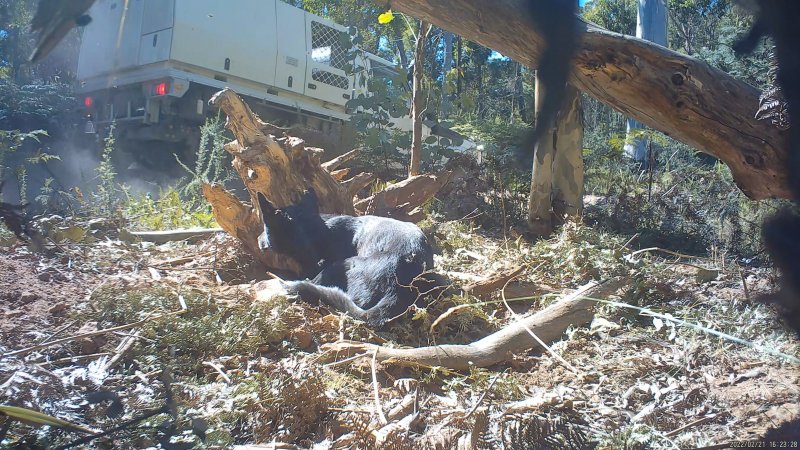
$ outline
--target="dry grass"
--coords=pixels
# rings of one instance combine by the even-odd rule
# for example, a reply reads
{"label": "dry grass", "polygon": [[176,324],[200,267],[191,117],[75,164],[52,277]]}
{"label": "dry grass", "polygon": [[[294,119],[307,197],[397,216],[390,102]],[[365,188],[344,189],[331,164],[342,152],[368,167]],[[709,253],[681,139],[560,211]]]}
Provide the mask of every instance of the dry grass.
{"label": "dry grass", "polygon": [[[436,229],[442,253],[436,259],[439,272],[478,277],[520,265],[526,268],[519,281],[531,289],[525,299],[508,299],[518,313],[541,309],[561,293],[588,280],[624,275],[636,280],[613,303],[600,303],[592,326],[573,328],[552,348],[579,371],[574,374],[548,354],[521,353],[500,366],[460,373],[443,368],[376,367],[374,379],[369,359],[322,363],[318,346],[341,339],[407,346],[469,342],[506,324],[511,317],[498,297],[480,299],[455,292],[407,315],[382,332],[375,332],[341,314],[279,298],[266,303],[253,303],[245,287],[235,285],[253,278],[255,271],[239,264],[247,259],[229,239],[217,238],[194,245],[179,243],[157,246],[125,243],[113,238],[88,245],[64,244],[38,265],[86,275],[98,285],[50,330],[65,326],[60,336],[75,335],[86,323],[99,330],[185,307],[184,313],[149,322],[135,330],[105,335],[93,342],[78,341],[0,360],[3,402],[32,408],[97,429],[106,429],[151,409],[171,404],[171,414],[161,414],[91,444],[97,448],[141,448],[179,442],[206,448],[224,448],[233,444],[284,442],[303,448],[460,448],[547,448],[660,449],[700,446],[761,437],[769,427],[798,417],[797,364],[774,354],[800,355],[798,342],[779,324],[774,312],[755,298],[773,289],[770,271],[704,259],[681,259],[651,251],[627,258],[629,238],[570,224],[555,238],[532,245],[521,238],[501,238],[476,232],[463,222],[449,222]],[[14,424],[2,445],[13,447],[55,446],[78,437],[69,433]],[[107,403],[86,404],[87,392],[114,391],[125,407],[121,416],[107,417]],[[139,331],[137,341],[109,371],[102,368],[125,337]],[[431,322],[454,305],[465,305],[429,332]],[[14,350],[41,340],[33,335],[15,340]],[[387,422],[382,424],[375,410],[374,384]],[[710,334],[708,328],[743,339],[744,344]],[[19,247],[6,249],[1,258],[12,258],[25,251]],[[699,268],[718,270],[718,277],[698,276]],[[748,298],[741,287],[743,278],[748,286]],[[455,288],[463,283],[452,277]]]}

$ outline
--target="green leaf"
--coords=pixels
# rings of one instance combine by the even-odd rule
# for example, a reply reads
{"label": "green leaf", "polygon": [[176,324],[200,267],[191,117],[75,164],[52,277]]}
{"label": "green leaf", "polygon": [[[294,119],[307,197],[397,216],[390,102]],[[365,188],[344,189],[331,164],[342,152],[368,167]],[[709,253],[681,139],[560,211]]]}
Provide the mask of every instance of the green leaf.
{"label": "green leaf", "polygon": [[355,38],[351,38],[351,36],[344,32],[343,32],[338,35],[338,42],[341,47],[345,49],[352,47],[355,41]]}
{"label": "green leaf", "polygon": [[434,135],[430,135],[432,136],[428,136],[424,141],[425,144],[433,144],[437,142],[437,137]]}
{"label": "green leaf", "polygon": [[407,111],[404,111],[398,108],[390,108],[389,112],[392,118],[399,118],[405,116],[407,113]]}
{"label": "green leaf", "polygon": [[0,405],[0,413],[4,414],[12,418],[32,425],[45,426],[51,426],[68,429],[75,431],[87,433],[95,433],[95,431],[86,428],[45,414],[40,412],[25,408],[4,405]]}

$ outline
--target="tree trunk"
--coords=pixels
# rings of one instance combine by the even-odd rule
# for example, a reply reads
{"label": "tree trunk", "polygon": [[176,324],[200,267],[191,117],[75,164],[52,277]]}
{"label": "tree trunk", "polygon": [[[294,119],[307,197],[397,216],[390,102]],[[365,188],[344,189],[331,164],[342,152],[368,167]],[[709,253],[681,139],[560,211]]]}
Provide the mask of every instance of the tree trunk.
{"label": "tree trunk", "polygon": [[[539,237],[547,236],[552,233],[554,225],[563,223],[565,216],[574,217],[580,216],[583,205],[583,194],[584,166],[582,156],[583,129],[580,92],[572,86],[568,86],[565,95],[564,103],[554,123],[553,128],[544,135],[536,147],[532,173],[532,179],[529,206],[528,222],[531,233]],[[545,93],[537,76],[535,84],[535,104],[537,117],[541,106],[541,98]]]}
{"label": "tree trunk", "polygon": [[395,41],[398,52],[401,65],[405,71],[409,68],[406,52],[403,37],[401,30],[397,25],[393,26],[394,32]]}
{"label": "tree trunk", "polygon": [[461,106],[462,82],[462,37],[458,35],[457,39],[456,54],[457,52],[456,61],[457,78],[456,87],[456,96],[459,101],[459,110]]}
{"label": "tree trunk", "polygon": [[[638,0],[638,7],[636,37],[667,47],[667,11],[664,0]],[[647,151],[648,139],[633,136],[637,130],[641,129],[643,125],[634,119],[628,118],[626,126],[626,142],[624,146],[624,154],[638,162],[642,162],[647,166],[649,162]]]}
{"label": "tree trunk", "polygon": [[[759,90],[705,63],[643,40],[620,35],[583,22],[576,18],[576,26],[585,31],[577,50],[568,83],[644,124],[719,158],[729,166],[740,189],[752,199],[776,197],[790,198],[788,179],[788,134],[777,129],[769,123],[753,118],[759,103]],[[530,2],[526,0],[496,0],[488,10],[482,0],[390,0],[391,7],[395,10],[416,16],[504,54],[530,67],[535,67],[544,47],[544,40],[534,26],[530,13]]]}
{"label": "tree trunk", "polygon": [[[538,237],[549,236],[553,232],[552,213],[552,166],[556,151],[555,144],[555,129],[545,131],[535,145],[531,184],[528,206],[528,226],[531,233]],[[542,103],[546,94],[537,72],[535,80],[535,110],[536,120],[538,120]]]}
{"label": "tree trunk", "polygon": [[553,176],[553,206],[554,222],[557,224],[562,222],[565,217],[579,218],[583,208],[584,180],[583,145],[583,138],[584,134],[581,95],[577,89],[568,85],[565,94],[565,100],[556,122],[556,151],[552,166]]}
{"label": "tree trunk", "polygon": [[424,109],[424,97],[422,91],[422,85],[424,69],[424,52],[426,39],[430,26],[424,21],[420,21],[416,45],[414,67],[412,93],[412,118],[413,122],[412,131],[412,138],[411,159],[409,169],[409,178],[420,174],[422,146],[422,124]]}
{"label": "tree trunk", "polygon": [[520,117],[523,122],[527,122],[527,114],[524,95],[523,68],[522,64],[517,63],[516,71],[515,86],[515,96],[517,99],[518,108]]}
{"label": "tree trunk", "polygon": [[454,36],[452,32],[443,32],[444,48],[444,57],[442,69],[441,101],[440,106],[440,120],[444,120],[449,115],[450,105],[450,95],[447,91],[447,76],[451,69],[453,60],[452,56],[453,52],[453,44]]}

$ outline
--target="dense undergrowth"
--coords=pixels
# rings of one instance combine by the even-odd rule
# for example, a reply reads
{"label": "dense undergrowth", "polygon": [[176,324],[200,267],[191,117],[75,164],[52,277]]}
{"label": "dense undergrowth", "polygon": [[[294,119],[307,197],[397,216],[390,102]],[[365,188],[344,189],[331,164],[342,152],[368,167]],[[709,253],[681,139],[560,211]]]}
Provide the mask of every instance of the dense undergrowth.
{"label": "dense undergrowth", "polygon": [[[707,259],[665,259],[655,252],[634,253],[628,236],[568,223],[554,238],[533,243],[487,233],[461,220],[437,226],[440,252],[435,263],[441,273],[482,275],[520,265],[526,268],[519,282],[529,295],[505,299],[517,313],[540,309],[557,300],[557,293],[589,281],[625,276],[631,279],[614,303],[600,302],[592,325],[573,328],[551,348],[577,370],[577,375],[545,353],[520,354],[498,367],[458,373],[442,367],[380,367],[374,380],[368,359],[352,360],[323,352],[323,344],[342,339],[406,346],[472,342],[513,320],[499,297],[479,298],[454,293],[412,312],[379,333],[336,312],[278,299],[255,303],[246,292],[217,285],[208,250],[221,243],[163,246],[116,244],[72,256],[72,269],[102,275],[104,282],[91,290],[87,302],[69,314],[69,319],[97,330],[141,322],[135,329],[93,343],[111,356],[126,335],[137,334],[137,343],[108,369],[109,356],[70,360],[83,353],[80,342],[36,351],[0,365],[6,389],[16,389],[18,404],[102,430],[151,411],[165,410],[121,431],[94,441],[94,448],[182,448],[178,444],[218,449],[235,443],[288,442],[307,448],[376,448],[373,385],[377,381],[385,412],[414,397],[421,401],[415,422],[384,439],[396,448],[431,448],[455,431],[475,437],[476,448],[517,448],[539,441],[558,448],[657,449],[718,442],[721,437],[746,437],[738,424],[744,406],[719,387],[751,367],[761,367],[770,380],[792,367],[780,354],[797,355],[798,346],[776,322],[770,309],[739,290],[743,275],[754,292],[762,292],[765,272]],[[70,432],[14,426],[6,442],[12,448],[45,448],[76,439]],[[195,255],[182,270],[170,272],[164,262],[186,254]],[[709,416],[705,427],[670,434],[688,421]],[[788,390],[776,389],[775,404],[797,401]],[[31,379],[47,380],[53,386],[45,391],[32,389]],[[111,398],[123,405],[121,415],[109,416]],[[112,392],[87,405],[88,392]],[[719,332],[735,336],[740,342],[718,337]],[[434,319],[448,315],[431,330]],[[534,401],[536,408],[516,404]],[[238,264],[236,259],[217,264]]]}
{"label": "dense undergrowth", "polygon": [[[756,298],[771,291],[773,275],[761,247],[759,224],[778,202],[750,202],[735,188],[727,168],[667,139],[655,139],[652,171],[620,158],[621,139],[607,132],[586,136],[586,208],[581,223],[568,222],[551,239],[530,242],[523,236],[530,173],[519,149],[527,127],[509,126],[489,137],[499,123],[472,131],[490,147],[475,179],[484,209],[471,219],[445,220],[448,197],[430,203],[427,227],[437,239],[436,269],[451,278],[453,291],[411,311],[386,330],[376,332],[342,314],[279,298],[256,303],[246,288],[232,286],[260,277],[245,269],[247,256],[229,239],[155,246],[131,240],[124,230],[154,230],[214,225],[209,208],[200,196],[199,180],[228,180],[218,146],[224,141],[219,122],[206,125],[198,162],[179,185],[154,193],[135,193],[118,181],[112,163],[114,138],[107,139],[94,192],[47,192],[64,198],[62,219],[38,219],[51,245],[44,264],[94,280],[85,300],[77,303],[67,316],[73,333],[137,324],[133,330],[35,351],[0,363],[4,390],[17,396],[13,403],[97,429],[110,429],[132,421],[117,432],[92,440],[94,448],[223,448],[233,444],[285,442],[304,448],[450,448],[459,436],[471,439],[476,448],[547,448],[664,449],[760,436],[769,425],[764,420],[742,429],[752,402],[735,393],[739,384],[760,393],[762,401],[779,410],[797,402],[796,392],[778,381],[791,374],[799,347],[775,319],[774,311]],[[560,294],[590,281],[624,276],[629,282],[613,299],[598,299],[595,320],[586,326],[573,327],[551,349],[570,365],[541,352],[518,354],[499,366],[458,372],[442,367],[378,367],[374,373],[368,360],[326,353],[325,345],[342,339],[408,347],[473,342],[515,320],[513,314],[539,310],[555,302]],[[14,424],[4,442],[13,448],[46,448],[71,443],[78,437],[67,431]],[[459,291],[463,283],[514,267],[524,268],[514,285],[523,295],[475,297]],[[392,419],[387,430],[375,413],[375,388],[386,414],[410,401],[419,409],[413,414]],[[4,231],[2,244],[20,254],[27,253]],[[40,339],[42,333],[29,329],[14,346]],[[35,389],[36,382],[48,382],[48,389]],[[127,336],[135,336],[132,346],[124,348]]]}

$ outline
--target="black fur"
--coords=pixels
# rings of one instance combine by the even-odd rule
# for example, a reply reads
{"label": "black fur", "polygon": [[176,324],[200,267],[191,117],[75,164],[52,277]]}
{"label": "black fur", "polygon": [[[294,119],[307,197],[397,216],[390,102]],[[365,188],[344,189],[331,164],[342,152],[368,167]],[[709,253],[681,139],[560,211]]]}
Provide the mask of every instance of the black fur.
{"label": "black fur", "polygon": [[544,40],[544,47],[538,63],[537,74],[544,96],[540,104],[541,109],[537,113],[532,139],[534,146],[552,126],[563,103],[566,90],[566,84],[571,66],[572,58],[576,50],[579,40],[579,32],[576,19],[578,3],[576,0],[530,0],[530,9],[536,29],[540,32]]}
{"label": "black fur", "polygon": [[301,264],[304,281],[286,282],[289,291],[310,302],[318,301],[343,311],[374,326],[380,327],[393,318],[402,314],[429,285],[427,280],[419,276],[433,268],[433,251],[425,235],[416,225],[388,218],[373,216],[320,215],[314,190],[309,190],[298,203],[284,208],[276,208],[261,193],[257,196],[265,227],[261,246],[297,260]]}
{"label": "black fur", "polygon": [[784,317],[788,324],[800,335],[800,246],[797,241],[800,234],[800,215],[797,211],[800,206],[800,25],[800,0],[757,0],[748,2],[739,0],[739,4],[749,4],[756,14],[756,19],[752,29],[734,48],[739,52],[751,52],[765,34],[773,37],[778,64],[777,80],[788,103],[789,119],[789,150],[787,170],[795,208],[787,208],[769,219],[764,225],[763,232],[765,244],[776,265],[782,272],[782,291],[778,300],[784,310]]}

